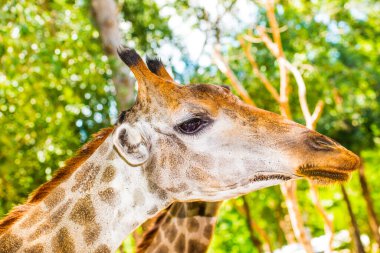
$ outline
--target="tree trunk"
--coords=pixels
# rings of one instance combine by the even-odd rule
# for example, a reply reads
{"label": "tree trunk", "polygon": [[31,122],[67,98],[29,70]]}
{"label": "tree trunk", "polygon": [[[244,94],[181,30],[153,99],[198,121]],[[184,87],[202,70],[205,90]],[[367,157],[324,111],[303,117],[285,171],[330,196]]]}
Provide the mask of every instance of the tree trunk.
{"label": "tree trunk", "polygon": [[325,233],[328,238],[328,244],[324,252],[325,253],[331,253],[333,250],[334,229],[334,225],[332,219],[330,218],[320,202],[319,199],[318,191],[315,185],[310,181],[309,182],[311,197],[312,201],[316,208],[316,209],[321,215],[323,219],[324,223],[324,227]]}
{"label": "tree trunk", "polygon": [[344,200],[346,203],[350,218],[351,218],[351,222],[354,234],[354,242],[356,250],[357,253],[365,253],[363,245],[360,239],[360,231],[354,214],[352,208],[351,204],[349,200],[348,195],[343,185],[341,185],[341,188],[343,195]]}
{"label": "tree trunk", "polygon": [[313,251],[310,240],[307,235],[304,225],[301,213],[300,212],[297,200],[296,191],[296,182],[286,182],[281,185],[281,191],[285,197],[285,201],[287,206],[290,218],[295,235],[298,240],[303,246],[307,253],[313,253]]}
{"label": "tree trunk", "polygon": [[285,243],[283,243],[283,240],[280,241],[282,241],[280,245],[277,246],[283,246],[283,244],[287,244],[291,244],[296,243],[296,239],[294,235],[292,227],[288,213],[286,213],[283,211],[282,202],[281,204],[280,202],[275,211],[275,217],[278,219],[279,223],[278,221],[279,228],[284,236],[285,240]]}
{"label": "tree trunk", "polygon": [[269,238],[265,231],[253,220],[251,214],[250,207],[248,203],[247,196],[243,196],[242,198],[243,200],[243,204],[245,211],[247,219],[248,224],[250,229],[250,232],[253,236],[255,231],[263,238],[265,243],[262,243],[259,238],[256,237],[257,241],[257,246],[259,250],[259,252],[263,252],[264,247],[266,252],[272,252],[272,251]]}
{"label": "tree trunk", "polygon": [[134,97],[134,80],[129,77],[130,70],[120,60],[117,53],[117,49],[121,44],[121,35],[119,30],[118,15],[118,11],[117,6],[114,0],[92,0],[91,4],[93,16],[98,27],[104,51],[106,54],[114,63],[112,67],[113,73],[113,81],[116,92],[116,99],[120,110],[124,110],[129,107]]}
{"label": "tree trunk", "polygon": [[243,206],[238,205],[235,200],[233,200],[233,204],[236,209],[244,218],[246,222],[250,235],[250,239],[252,243],[260,253],[263,253],[262,243],[260,239],[255,235],[255,230],[253,225],[253,221],[250,215],[250,210],[248,205],[243,196],[242,198],[243,202]]}
{"label": "tree trunk", "polygon": [[379,222],[376,215],[373,204],[370,194],[370,192],[365,175],[365,171],[364,162],[363,159],[359,168],[359,177],[362,190],[362,193],[365,200],[367,209],[369,224],[372,234],[379,247],[380,245]]}

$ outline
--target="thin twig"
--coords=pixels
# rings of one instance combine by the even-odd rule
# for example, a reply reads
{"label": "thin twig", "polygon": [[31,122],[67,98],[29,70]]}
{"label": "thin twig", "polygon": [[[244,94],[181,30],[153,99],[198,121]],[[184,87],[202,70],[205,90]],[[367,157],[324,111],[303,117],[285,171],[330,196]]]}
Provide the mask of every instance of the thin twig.
{"label": "thin twig", "polygon": [[223,57],[218,46],[214,46],[214,59],[220,71],[227,76],[227,77],[230,81],[232,86],[243,100],[245,102],[254,106],[256,106],[252,98],[251,99],[248,93],[243,86],[239,81],[229,66],[227,62]]}
{"label": "thin twig", "polygon": [[243,37],[242,38],[247,41],[251,43],[261,43],[263,42],[261,38],[254,37],[250,35],[245,34],[241,36]]}
{"label": "thin twig", "polygon": [[274,1],[272,1],[266,0],[265,3],[267,18],[268,18],[271,29],[272,35],[273,33],[273,38],[274,42],[277,46],[278,47],[279,57],[283,57],[284,55],[282,45],[280,32],[279,27],[277,21],[275,17],[274,8]]}
{"label": "thin twig", "polygon": [[259,26],[258,25],[257,30],[261,39],[272,54],[273,55],[277,58],[280,57],[278,46],[276,45],[268,35],[266,32],[264,27]]}
{"label": "thin twig", "polygon": [[311,115],[309,110],[307,101],[306,96],[306,86],[303,79],[301,74],[296,67],[295,67],[288,61],[283,57],[282,56],[279,60],[281,64],[282,64],[290,71],[291,71],[295,79],[298,86],[299,101],[300,103],[301,109],[305,118],[305,120],[309,120],[311,119]]}
{"label": "thin twig", "polygon": [[233,200],[233,204],[236,209],[242,216],[247,218],[249,225],[250,233],[254,233],[255,230],[260,236],[263,240],[263,247],[265,248],[265,252],[272,252],[272,250],[269,237],[265,230],[260,227],[252,218],[250,212],[250,208],[246,196],[242,196],[243,203],[243,207],[239,205],[236,200]]}
{"label": "thin twig", "polygon": [[[285,57],[284,56],[282,52],[282,48],[274,43],[270,37],[269,37],[265,31],[265,28],[258,26],[257,28],[260,37],[266,46],[275,57],[279,65],[280,77],[280,108],[281,114],[285,116],[290,119],[292,119],[291,110],[290,111],[289,100],[288,96],[289,94],[289,90],[288,85],[289,81],[287,69],[286,68],[282,63],[280,60]],[[275,28],[271,29],[275,30]]]}
{"label": "thin twig", "polygon": [[250,45],[249,43],[245,43],[243,39],[241,37],[239,40],[245,54],[252,67],[254,74],[256,74],[263,84],[268,91],[277,102],[280,103],[280,97],[277,91],[274,87],[266,77],[259,69],[258,65],[250,51]]}
{"label": "thin twig", "polygon": [[316,128],[316,125],[322,114],[324,106],[324,102],[321,100],[320,99],[317,103],[317,104],[311,117],[311,128],[314,129]]}

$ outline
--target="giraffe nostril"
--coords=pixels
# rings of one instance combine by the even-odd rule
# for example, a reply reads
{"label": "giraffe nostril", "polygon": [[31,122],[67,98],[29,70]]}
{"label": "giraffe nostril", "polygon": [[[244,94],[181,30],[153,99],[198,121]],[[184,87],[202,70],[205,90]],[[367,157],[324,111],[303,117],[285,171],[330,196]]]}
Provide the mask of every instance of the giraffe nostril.
{"label": "giraffe nostril", "polygon": [[331,151],[335,149],[336,143],[327,137],[320,135],[313,134],[306,139],[306,144],[311,148],[317,151]]}

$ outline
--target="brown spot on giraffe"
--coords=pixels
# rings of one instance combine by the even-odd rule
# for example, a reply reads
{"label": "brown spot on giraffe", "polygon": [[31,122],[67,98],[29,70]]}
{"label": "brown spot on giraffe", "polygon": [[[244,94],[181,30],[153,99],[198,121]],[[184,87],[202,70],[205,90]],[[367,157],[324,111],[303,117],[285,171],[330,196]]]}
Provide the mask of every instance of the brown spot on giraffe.
{"label": "brown spot on giraffe", "polygon": [[16,250],[20,249],[23,243],[23,242],[22,238],[10,233],[8,233],[0,237],[0,252],[8,253],[12,253],[18,251]]}
{"label": "brown spot on giraffe", "polygon": [[106,189],[102,191],[101,191],[98,193],[101,200],[112,206],[114,205],[117,199],[117,194],[114,188],[110,187]]}
{"label": "brown spot on giraffe", "polygon": [[31,213],[31,214],[27,216],[27,220],[26,218],[21,224],[20,226],[23,230],[24,229],[36,224],[40,219],[44,213],[42,209],[40,207],[36,207]]}
{"label": "brown spot on giraffe", "polygon": [[48,195],[44,201],[45,204],[48,209],[52,209],[58,204],[65,198],[65,191],[63,188],[57,187],[52,193]]}
{"label": "brown spot on giraffe", "polygon": [[70,253],[75,252],[75,249],[74,240],[71,236],[67,228],[63,227],[57,233],[52,239],[52,246],[53,252],[62,253]]}
{"label": "brown spot on giraffe", "polygon": [[112,165],[108,165],[110,166],[107,166],[103,173],[101,178],[101,182],[109,183],[110,182],[115,178],[116,173],[115,169]]}
{"label": "brown spot on giraffe", "polygon": [[74,192],[79,190],[81,192],[86,192],[90,190],[93,186],[95,182],[96,177],[100,170],[100,166],[89,163],[91,164],[87,164],[77,172],[76,176],[75,174],[76,184],[70,189]]}
{"label": "brown spot on giraffe", "polygon": [[151,161],[148,166],[145,167],[144,170],[146,174],[150,177],[151,177],[151,176],[155,171],[157,167],[158,162],[156,161],[158,160],[156,156],[152,157]]}
{"label": "brown spot on giraffe", "polygon": [[105,145],[101,145],[99,149],[98,150],[99,154],[103,156],[104,155],[106,154],[108,150],[108,146]]}
{"label": "brown spot on giraffe", "polygon": [[95,219],[96,215],[95,210],[91,198],[88,193],[85,197],[78,200],[70,214],[70,219],[76,223],[84,226],[83,234],[85,241],[88,245],[93,244],[98,238],[101,230],[99,224],[96,223]]}
{"label": "brown spot on giraffe", "polygon": [[183,164],[184,162],[184,158],[181,156],[177,154],[173,154],[173,155],[169,157],[169,164],[173,167],[177,166],[175,165]]}
{"label": "brown spot on giraffe", "polygon": [[166,189],[169,191],[175,193],[184,191],[188,189],[188,185],[184,183],[179,184],[177,187],[170,187]]}
{"label": "brown spot on giraffe", "polygon": [[115,151],[112,151],[112,153],[111,151],[107,157],[107,160],[111,160],[111,161],[116,159],[117,155]]}
{"label": "brown spot on giraffe", "polygon": [[187,147],[185,143],[179,138],[174,134],[169,133],[165,133],[158,128],[154,128],[154,130],[158,133],[162,134],[168,137],[170,138],[168,138],[162,139],[160,144],[165,146],[173,145],[173,144],[177,146],[175,147],[178,147],[177,153],[179,154],[184,153],[187,151]]}
{"label": "brown spot on giraffe", "polygon": [[203,235],[206,239],[210,239],[212,236],[214,230],[214,226],[211,224],[207,224],[209,225],[206,225],[205,229],[204,227]]}
{"label": "brown spot on giraffe", "polygon": [[157,195],[160,199],[164,200],[168,198],[167,193],[164,189],[160,188],[157,184],[150,180],[148,182],[149,191],[152,193]]}
{"label": "brown spot on giraffe", "polygon": [[169,253],[169,248],[167,246],[163,245],[162,245],[157,249],[157,253]]}
{"label": "brown spot on giraffe", "polygon": [[100,225],[96,223],[89,225],[85,227],[85,229],[83,233],[84,239],[87,245],[91,245],[95,243],[99,237],[101,229]]}
{"label": "brown spot on giraffe", "polygon": [[27,248],[22,252],[25,253],[42,253],[44,252],[44,248],[42,244],[37,244],[35,245]]}
{"label": "brown spot on giraffe", "polygon": [[147,213],[150,215],[152,215],[156,213],[157,211],[158,213],[158,208],[156,207],[154,207],[150,209]]}
{"label": "brown spot on giraffe", "polygon": [[88,193],[85,197],[78,200],[70,214],[70,219],[76,223],[80,224],[81,225],[86,225],[95,221],[95,210],[89,194]]}
{"label": "brown spot on giraffe", "polygon": [[202,253],[206,252],[207,247],[208,247],[207,245],[200,242],[198,240],[190,239],[188,242],[188,253]]}
{"label": "brown spot on giraffe", "polygon": [[111,253],[111,251],[108,247],[107,245],[103,244],[99,246],[98,246],[94,253]]}
{"label": "brown spot on giraffe", "polygon": [[72,201],[71,200],[61,205],[46,221],[42,224],[38,226],[34,233],[31,234],[29,238],[30,241],[33,241],[39,237],[43,234],[47,234],[48,233],[54,228],[55,228],[62,219],[70,206]]}
{"label": "brown spot on giraffe", "polygon": [[167,231],[166,230],[165,235],[168,240],[168,241],[172,243],[174,240],[177,234],[177,232],[178,232],[175,224],[171,224]]}
{"label": "brown spot on giraffe", "polygon": [[188,170],[186,172],[186,176],[191,179],[198,180],[207,180],[208,176],[206,172],[201,168],[198,166],[193,166]]}
{"label": "brown spot on giraffe", "polygon": [[207,155],[195,153],[195,154],[192,155],[191,159],[195,161],[203,167],[211,167],[211,166],[214,162],[211,157],[207,156]]}
{"label": "brown spot on giraffe", "polygon": [[186,242],[184,234],[181,234],[178,238],[175,243],[175,248],[176,252],[184,252],[186,247]]}
{"label": "brown spot on giraffe", "polygon": [[194,232],[198,231],[199,227],[199,223],[196,218],[192,217],[193,218],[189,218],[187,222],[189,232]]}

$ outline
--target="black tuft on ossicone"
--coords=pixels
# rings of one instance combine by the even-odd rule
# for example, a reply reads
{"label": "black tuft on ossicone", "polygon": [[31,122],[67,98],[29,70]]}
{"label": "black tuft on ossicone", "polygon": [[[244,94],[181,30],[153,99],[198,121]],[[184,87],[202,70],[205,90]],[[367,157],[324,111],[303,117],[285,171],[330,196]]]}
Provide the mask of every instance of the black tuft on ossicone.
{"label": "black tuft on ossicone", "polygon": [[118,122],[119,124],[123,123],[126,117],[127,111],[128,110],[125,110],[121,112],[118,118]]}
{"label": "black tuft on ossicone", "polygon": [[222,87],[226,89],[227,90],[231,91],[231,87],[228,85],[219,85]]}
{"label": "black tuft on ossicone", "polygon": [[135,50],[122,45],[118,47],[117,51],[119,56],[124,63],[130,67],[133,66],[137,65],[140,60],[141,62],[141,58],[139,55]]}
{"label": "black tuft on ossicone", "polygon": [[147,57],[146,60],[147,65],[150,71],[155,74],[158,74],[158,72],[161,67],[164,68],[164,66],[161,60],[162,59],[156,58],[151,58]]}

